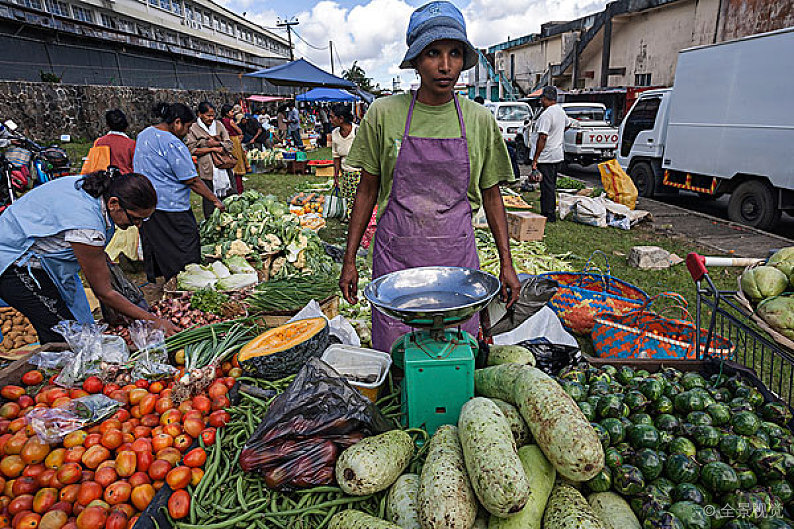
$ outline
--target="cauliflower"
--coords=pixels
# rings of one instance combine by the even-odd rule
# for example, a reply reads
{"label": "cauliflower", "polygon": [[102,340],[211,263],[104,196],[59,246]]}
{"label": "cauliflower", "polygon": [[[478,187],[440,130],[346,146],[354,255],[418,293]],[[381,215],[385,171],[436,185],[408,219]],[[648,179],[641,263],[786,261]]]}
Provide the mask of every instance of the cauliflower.
{"label": "cauliflower", "polygon": [[286,258],[280,257],[274,260],[272,264],[270,272],[271,272],[271,276],[275,276],[282,268],[286,263]]}
{"label": "cauliflower", "polygon": [[239,255],[244,257],[248,255],[254,251],[242,240],[236,239],[231,244],[227,252],[226,257],[229,257],[235,255]]}
{"label": "cauliflower", "polygon": [[306,267],[306,249],[304,249],[300,251],[294,264],[295,268],[302,269]]}

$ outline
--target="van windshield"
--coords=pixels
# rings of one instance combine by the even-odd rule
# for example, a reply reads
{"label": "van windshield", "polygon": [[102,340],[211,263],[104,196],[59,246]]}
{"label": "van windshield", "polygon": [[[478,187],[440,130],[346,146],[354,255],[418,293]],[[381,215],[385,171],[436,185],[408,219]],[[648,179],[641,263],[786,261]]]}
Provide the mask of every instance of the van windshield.
{"label": "van windshield", "polygon": [[522,105],[506,105],[498,107],[495,119],[502,121],[523,121],[529,117],[530,115],[528,108]]}
{"label": "van windshield", "polygon": [[605,109],[596,106],[590,107],[578,107],[568,107],[564,109],[567,115],[572,118],[581,121],[605,121]]}

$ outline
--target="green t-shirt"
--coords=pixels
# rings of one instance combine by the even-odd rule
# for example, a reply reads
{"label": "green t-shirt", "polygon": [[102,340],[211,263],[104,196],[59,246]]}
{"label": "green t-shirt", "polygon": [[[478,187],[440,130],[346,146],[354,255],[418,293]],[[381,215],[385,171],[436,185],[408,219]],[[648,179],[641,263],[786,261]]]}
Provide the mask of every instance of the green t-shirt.
{"label": "green t-shirt", "polygon": [[[375,100],[368,110],[360,125],[346,161],[349,166],[361,168],[369,173],[380,177],[378,200],[378,217],[383,212],[391,192],[394,169],[402,138],[412,95],[405,93]],[[490,111],[480,104],[464,98],[459,98],[462,113],[466,129],[471,173],[468,196],[473,212],[479,211],[482,201],[482,190],[498,184],[514,181],[514,176],[508,152],[497,123]],[[443,105],[431,106],[416,102],[410,128],[410,136],[432,138],[454,138],[461,135],[454,100]]]}

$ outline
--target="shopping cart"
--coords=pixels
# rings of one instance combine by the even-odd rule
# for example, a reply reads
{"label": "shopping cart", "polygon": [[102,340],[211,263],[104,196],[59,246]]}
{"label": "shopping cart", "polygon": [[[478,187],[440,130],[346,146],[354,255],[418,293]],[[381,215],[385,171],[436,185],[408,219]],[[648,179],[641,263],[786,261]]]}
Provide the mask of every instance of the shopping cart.
{"label": "shopping cart", "polygon": [[[762,383],[782,400],[790,405],[794,404],[794,352],[770,339],[752,321],[751,316],[735,299],[736,291],[718,289],[710,277],[706,266],[719,266],[746,267],[757,263],[762,259],[704,257],[692,252],[686,258],[687,268],[695,283],[697,295],[695,320],[697,327],[698,351],[707,351],[715,334],[731,340],[735,347],[731,360],[748,367],[753,370]],[[705,339],[701,335],[700,328],[705,329]]]}

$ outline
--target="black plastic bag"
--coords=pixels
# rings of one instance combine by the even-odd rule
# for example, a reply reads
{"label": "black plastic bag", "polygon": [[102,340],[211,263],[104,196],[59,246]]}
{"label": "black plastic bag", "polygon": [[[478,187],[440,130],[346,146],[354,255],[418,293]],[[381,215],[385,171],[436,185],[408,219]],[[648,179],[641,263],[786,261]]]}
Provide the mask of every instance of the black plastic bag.
{"label": "black plastic bag", "polygon": [[556,294],[558,287],[557,282],[547,278],[538,276],[529,276],[521,281],[521,291],[515,304],[505,311],[505,304],[497,299],[489,305],[488,310],[490,325],[485,331],[486,335],[493,336],[508,332],[518,327],[530,317],[536,313]]}
{"label": "black plastic bag", "polygon": [[536,367],[551,376],[556,376],[564,367],[577,364],[581,361],[582,357],[581,352],[579,348],[561,344],[555,344],[544,338],[536,338],[524,341],[517,344],[531,351],[536,361]]}
{"label": "black plastic bag", "polygon": [[[109,267],[112,288],[121,294],[131,302],[144,310],[149,311],[150,307],[146,301],[142,291],[127,278],[119,266],[107,260],[108,269]],[[123,314],[108,306],[102,303],[101,308],[103,320],[111,325],[118,325],[128,323],[128,319]]]}
{"label": "black plastic bag", "polygon": [[393,429],[375,405],[354,388],[330,366],[318,358],[311,358],[301,369],[286,391],[273,400],[263,419],[243,448],[239,461],[244,471],[261,471],[269,488],[284,490],[328,484],[333,481],[333,469],[338,453],[365,437]]}

